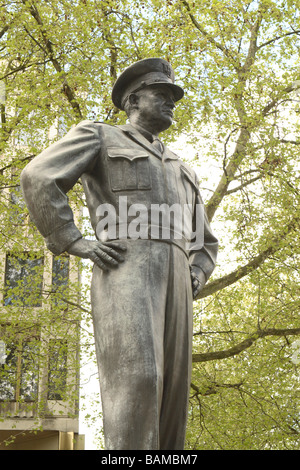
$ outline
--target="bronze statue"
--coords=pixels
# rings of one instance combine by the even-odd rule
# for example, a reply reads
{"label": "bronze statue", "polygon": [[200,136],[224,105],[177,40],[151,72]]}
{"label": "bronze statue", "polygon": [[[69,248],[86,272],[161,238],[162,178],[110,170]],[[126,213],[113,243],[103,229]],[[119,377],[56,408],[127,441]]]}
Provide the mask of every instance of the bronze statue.
{"label": "bronze statue", "polygon": [[[112,450],[175,450],[184,448],[191,368],[192,328],[192,304],[214,269],[218,243],[210,228],[205,213],[196,209],[203,208],[196,175],[192,169],[158,140],[158,135],[171,125],[175,103],[183,97],[184,91],[174,83],[174,73],[169,63],[163,59],[153,58],[138,61],[126,69],[117,80],[112,90],[112,99],[115,105],[127,113],[129,124],[113,126],[98,122],[84,121],[71,130],[64,138],[53,144],[30,162],[22,173],[21,182],[25,199],[31,216],[51,251],[57,255],[65,251],[72,255],[91,259],[94,263],[91,291],[92,312],[103,409],[104,434],[106,448]],[[73,221],[73,214],[68,202],[67,194],[80,177],[82,182],[91,220],[96,236],[96,241],[84,239]],[[173,219],[168,218],[168,227],[160,223],[157,211],[161,208],[186,208],[188,228],[180,231]],[[103,224],[105,209],[115,209],[111,221],[116,224],[107,228]],[[202,213],[201,223],[195,219],[198,213]],[[128,236],[133,226],[134,236]],[[156,209],[155,219],[150,211]]]}

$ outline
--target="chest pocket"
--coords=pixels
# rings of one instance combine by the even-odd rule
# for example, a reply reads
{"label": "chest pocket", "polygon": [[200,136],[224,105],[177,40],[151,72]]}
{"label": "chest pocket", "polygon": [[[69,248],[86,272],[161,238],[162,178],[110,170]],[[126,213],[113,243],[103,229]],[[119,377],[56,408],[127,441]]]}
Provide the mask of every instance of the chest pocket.
{"label": "chest pocket", "polygon": [[147,153],[140,150],[113,147],[107,148],[108,158],[109,174],[111,189],[113,191],[143,190],[147,190],[151,189],[151,178],[149,156]]}

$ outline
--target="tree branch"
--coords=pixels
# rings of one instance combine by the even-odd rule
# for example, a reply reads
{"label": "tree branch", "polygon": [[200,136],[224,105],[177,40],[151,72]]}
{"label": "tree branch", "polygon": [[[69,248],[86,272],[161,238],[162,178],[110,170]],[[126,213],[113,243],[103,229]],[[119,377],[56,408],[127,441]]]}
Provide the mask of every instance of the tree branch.
{"label": "tree branch", "polygon": [[224,197],[228,192],[228,187],[234,176],[241,162],[244,158],[246,154],[246,147],[251,135],[248,126],[247,117],[243,101],[243,95],[247,77],[247,74],[254,62],[257,49],[257,45],[258,33],[261,22],[261,15],[259,15],[258,19],[251,29],[251,35],[246,59],[243,66],[238,69],[239,92],[236,96],[235,105],[237,113],[239,117],[241,130],[234,151],[228,164],[226,167],[219,183],[214,193],[208,202],[206,207],[208,219],[210,222]]}
{"label": "tree branch", "polygon": [[252,346],[253,343],[259,339],[263,338],[267,336],[280,336],[278,337],[287,336],[300,335],[300,328],[286,329],[271,329],[258,330],[246,339],[231,348],[226,350],[216,351],[205,353],[198,353],[193,355],[193,362],[206,362],[214,360],[225,359],[239,354],[245,350]]}
{"label": "tree branch", "polygon": [[212,44],[224,53],[225,56],[229,58],[233,61],[233,65],[237,68],[236,64],[236,60],[231,56],[227,48],[213,38],[200,24],[196,19],[194,15],[192,14],[191,9],[187,1],[185,0],[181,0],[181,2],[184,6],[185,7],[192,22],[196,29],[201,32],[206,39]]}
{"label": "tree branch", "polygon": [[90,310],[88,310],[83,307],[79,304],[71,301],[69,300],[64,299],[64,302],[75,307],[79,309],[85,313],[91,314]]}
{"label": "tree branch", "polygon": [[[0,174],[4,171],[10,168],[15,166],[15,161],[14,161],[9,164],[1,168],[0,169]],[[22,159],[21,158],[21,162],[25,162],[29,160],[30,160],[36,156],[32,154],[33,155],[30,155]]]}
{"label": "tree branch", "polygon": [[277,98],[273,100],[266,106],[262,109],[262,115],[265,116],[268,114],[271,109],[277,105],[283,94],[290,93],[299,89],[300,89],[300,82],[296,81],[298,82],[295,82],[291,85],[287,87],[282,90]]}
{"label": "tree branch", "polygon": [[300,145],[300,140],[296,141],[294,140],[280,139],[280,142],[285,143],[287,143],[295,145]]}
{"label": "tree branch", "polygon": [[211,221],[217,209],[223,198],[227,193],[229,184],[234,178],[235,173],[244,157],[246,153],[245,149],[250,137],[250,134],[246,128],[242,128],[236,144],[235,150],[234,151],[229,162],[226,167],[218,185],[212,196],[207,203],[206,208],[208,220]]}
{"label": "tree branch", "polygon": [[[37,9],[37,8],[33,1],[29,8],[30,14],[41,28],[41,32],[45,48],[41,47],[49,57],[55,69],[60,75],[63,79],[63,92],[66,96],[75,113],[78,118],[82,119],[82,114],[78,102],[76,101],[74,92],[72,88],[68,83],[66,76],[61,66],[55,56],[53,48],[52,43],[48,37],[46,32],[43,26],[43,22]],[[28,6],[28,2],[25,0],[21,0],[25,6]]]}
{"label": "tree branch", "polygon": [[27,108],[25,107],[26,108],[22,108],[18,115],[10,120],[10,126],[9,128],[5,122],[5,126],[3,129],[2,135],[0,135],[0,150],[1,152],[5,145],[8,141],[11,135],[15,130],[17,125],[19,125],[22,121],[23,117],[26,116],[27,112]]}
{"label": "tree branch", "polygon": [[[228,187],[230,183],[234,178],[234,176],[241,162],[246,154],[245,149],[250,137],[250,132],[246,127],[242,127],[234,150],[230,160],[226,167],[218,185],[212,196],[207,203],[206,209],[207,211],[208,220],[211,221],[224,196],[228,193]],[[295,82],[281,91],[277,98],[272,101],[262,109],[262,117],[266,116],[278,103],[284,94],[293,92],[300,89],[300,80]],[[292,143],[298,146],[298,141],[292,141],[288,142],[283,139],[282,142],[287,143]]]}
{"label": "tree branch", "polygon": [[300,30],[297,30],[293,31],[286,33],[281,36],[277,36],[274,38],[265,42],[258,46],[258,49],[260,49],[276,41],[288,36],[295,34],[299,35],[300,34]]}
{"label": "tree branch", "polygon": [[269,257],[277,251],[282,247],[282,240],[286,237],[287,233],[299,228],[299,218],[295,218],[286,226],[284,230],[271,240],[270,245],[251,260],[250,262],[243,266],[238,268],[234,271],[227,275],[226,275],[207,284],[200,293],[197,299],[204,298],[220,290],[233,284],[250,273],[255,270]]}
{"label": "tree branch", "polygon": [[[0,80],[3,80],[11,75],[12,75],[20,71],[24,72],[23,71],[35,65],[44,65],[50,61],[50,59],[49,59],[42,62],[34,62],[20,65],[20,66],[15,68],[11,70],[1,77],[0,76]],[[26,32],[28,33],[28,32],[25,27]]]}
{"label": "tree branch", "polygon": [[260,175],[255,177],[250,179],[250,180],[243,183],[239,186],[227,191],[226,194],[226,196],[234,193],[239,191],[245,187],[256,181],[263,178],[263,174]]}
{"label": "tree branch", "polygon": [[9,28],[9,25],[5,25],[0,32],[0,38],[6,33]]}
{"label": "tree branch", "polygon": [[213,382],[211,386],[208,386],[201,390],[199,387],[192,383],[191,384],[191,388],[196,392],[193,396],[192,398],[196,395],[206,396],[214,394],[218,393],[217,392],[217,388],[231,388],[238,389],[242,386],[242,382],[233,384],[218,384],[214,382]]}
{"label": "tree branch", "polygon": [[262,19],[262,15],[260,14],[256,22],[251,29],[251,35],[250,40],[249,47],[246,59],[242,69],[243,72],[247,72],[253,64],[258,47],[257,46],[258,33],[259,29]]}

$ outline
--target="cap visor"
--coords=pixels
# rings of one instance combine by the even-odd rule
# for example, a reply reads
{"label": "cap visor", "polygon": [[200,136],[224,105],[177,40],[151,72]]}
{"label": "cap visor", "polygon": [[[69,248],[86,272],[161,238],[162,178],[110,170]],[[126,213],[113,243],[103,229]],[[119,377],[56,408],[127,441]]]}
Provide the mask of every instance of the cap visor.
{"label": "cap visor", "polygon": [[168,82],[161,81],[161,82],[150,83],[150,84],[146,86],[150,86],[163,85],[167,86],[172,89],[175,101],[178,101],[183,98],[184,94],[184,90],[179,86]]}

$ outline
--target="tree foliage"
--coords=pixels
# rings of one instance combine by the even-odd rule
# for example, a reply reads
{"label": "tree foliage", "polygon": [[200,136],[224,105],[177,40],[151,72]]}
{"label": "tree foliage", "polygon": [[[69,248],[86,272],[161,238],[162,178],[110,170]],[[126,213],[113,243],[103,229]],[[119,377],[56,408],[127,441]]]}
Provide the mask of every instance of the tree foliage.
{"label": "tree foliage", "polygon": [[[112,123],[124,123],[125,115],[113,107],[110,97],[111,87],[119,72],[137,59],[160,56],[169,60],[174,68],[177,80],[187,92],[177,107],[174,125],[164,135],[165,141],[181,150],[181,154],[198,172],[209,219],[220,240],[220,254],[217,268],[194,307],[194,366],[187,447],[191,449],[294,449],[299,447],[299,333],[299,144],[299,104],[300,82],[298,41],[300,34],[299,2],[287,0],[200,0],[139,1],[129,0],[77,0],[73,2],[62,0],[1,1],[0,29],[1,99],[1,219],[0,250],[43,249],[43,242],[30,224],[24,240],[24,227],[20,221],[27,217],[26,210],[19,201],[18,179],[21,168],[53,139],[57,138],[82,119],[97,119]],[[74,206],[80,208],[84,203],[79,182],[69,196]],[[77,308],[74,296],[69,298],[69,307]],[[42,321],[49,322],[49,316],[45,314]]]}

